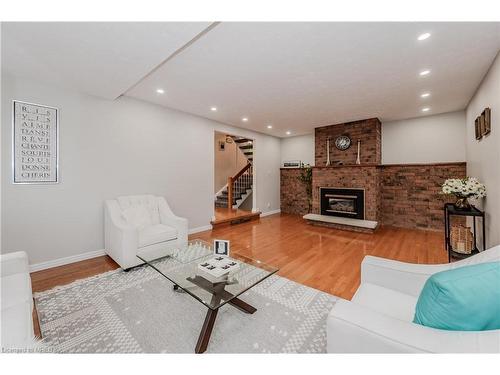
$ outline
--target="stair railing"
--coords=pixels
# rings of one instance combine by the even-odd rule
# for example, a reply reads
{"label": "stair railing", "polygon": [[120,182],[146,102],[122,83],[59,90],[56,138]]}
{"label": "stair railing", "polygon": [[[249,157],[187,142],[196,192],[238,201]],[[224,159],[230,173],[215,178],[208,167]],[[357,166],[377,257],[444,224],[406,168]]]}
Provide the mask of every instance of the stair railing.
{"label": "stair railing", "polygon": [[229,176],[227,185],[228,187],[228,208],[232,208],[233,204],[233,200],[234,196],[237,191],[241,192],[244,186],[249,185],[249,180],[253,178],[253,167],[251,163],[248,163],[245,167],[240,170],[235,176]]}

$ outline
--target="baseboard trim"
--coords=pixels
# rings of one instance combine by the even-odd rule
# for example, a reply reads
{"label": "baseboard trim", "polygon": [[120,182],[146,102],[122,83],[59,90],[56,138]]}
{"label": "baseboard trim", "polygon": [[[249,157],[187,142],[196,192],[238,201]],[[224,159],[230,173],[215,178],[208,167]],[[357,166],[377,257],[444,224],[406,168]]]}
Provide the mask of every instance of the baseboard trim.
{"label": "baseboard trim", "polygon": [[271,215],[280,213],[282,211],[279,209],[270,211],[264,213],[263,214],[262,212],[260,216],[262,217],[269,216]]}
{"label": "baseboard trim", "polygon": [[198,228],[193,228],[188,231],[188,234],[193,234],[201,232],[210,230],[212,229],[212,225],[205,225],[207,226],[196,227]]}
{"label": "baseboard trim", "polygon": [[30,272],[34,272],[43,270],[64,265],[105,255],[106,254],[104,249],[101,249],[80,254],[48,261],[39,263],[33,264],[29,266]]}

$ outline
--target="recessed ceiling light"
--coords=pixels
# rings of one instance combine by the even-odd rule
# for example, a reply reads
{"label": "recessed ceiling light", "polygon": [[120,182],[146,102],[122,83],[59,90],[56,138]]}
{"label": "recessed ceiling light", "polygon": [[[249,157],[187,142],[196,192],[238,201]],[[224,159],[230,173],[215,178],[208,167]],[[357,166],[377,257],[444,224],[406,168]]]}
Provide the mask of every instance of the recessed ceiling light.
{"label": "recessed ceiling light", "polygon": [[269,129],[272,129],[272,125],[267,125],[268,130]]}
{"label": "recessed ceiling light", "polygon": [[422,97],[420,98],[425,98],[430,96],[430,93],[426,92],[427,93],[424,93],[420,95]]}
{"label": "recessed ceiling light", "polygon": [[211,107],[210,110],[214,112],[217,111],[217,107]]}
{"label": "recessed ceiling light", "polygon": [[241,120],[244,122],[248,122],[248,118],[247,117],[243,117]]}
{"label": "recessed ceiling light", "polygon": [[420,41],[422,41],[427,39],[432,35],[429,33],[424,33],[420,35],[419,35],[417,39]]}
{"label": "recessed ceiling light", "polygon": [[155,91],[159,94],[164,94],[165,93],[164,89],[163,89],[160,88]]}
{"label": "recessed ceiling light", "polygon": [[430,72],[430,70],[424,70],[419,73],[421,77],[422,76],[425,76],[429,74]]}
{"label": "recessed ceiling light", "polygon": [[422,108],[422,112],[427,112],[431,109],[428,107],[424,107],[426,108]]}
{"label": "recessed ceiling light", "polygon": [[290,131],[286,131],[286,134],[289,135],[292,133]]}

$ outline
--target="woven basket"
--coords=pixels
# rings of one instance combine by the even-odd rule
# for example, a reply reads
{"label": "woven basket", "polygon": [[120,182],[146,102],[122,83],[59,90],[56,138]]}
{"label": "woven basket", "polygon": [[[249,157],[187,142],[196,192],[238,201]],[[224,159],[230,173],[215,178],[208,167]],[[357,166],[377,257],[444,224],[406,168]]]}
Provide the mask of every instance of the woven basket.
{"label": "woven basket", "polygon": [[450,241],[453,251],[463,254],[471,254],[472,250],[474,247],[474,237],[469,227],[461,225],[456,225],[451,228]]}

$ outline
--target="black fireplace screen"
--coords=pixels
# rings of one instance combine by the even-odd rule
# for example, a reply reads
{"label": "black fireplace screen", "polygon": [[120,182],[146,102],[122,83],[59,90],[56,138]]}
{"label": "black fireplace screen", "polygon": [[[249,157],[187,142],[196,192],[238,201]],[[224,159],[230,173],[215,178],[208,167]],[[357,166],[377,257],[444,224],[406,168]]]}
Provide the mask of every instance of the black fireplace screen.
{"label": "black fireplace screen", "polygon": [[358,189],[348,189],[326,188],[320,188],[320,206],[322,215],[346,217],[358,219],[364,219],[364,190]]}

